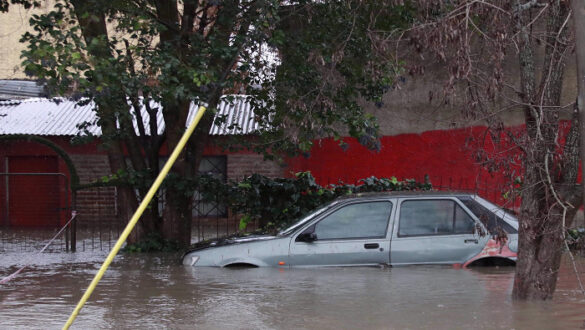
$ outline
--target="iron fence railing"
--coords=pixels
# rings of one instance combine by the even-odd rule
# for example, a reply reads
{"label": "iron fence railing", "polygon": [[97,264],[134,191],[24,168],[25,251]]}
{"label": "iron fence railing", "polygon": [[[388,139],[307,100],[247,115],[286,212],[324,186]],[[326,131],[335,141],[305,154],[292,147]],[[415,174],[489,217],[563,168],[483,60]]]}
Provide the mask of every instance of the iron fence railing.
{"label": "iron fence railing", "polygon": [[[110,250],[126,225],[117,212],[116,201],[116,192],[114,188],[101,187],[78,193],[80,202],[77,206],[76,230],[67,232],[57,241],[53,244],[49,251],[69,251],[73,245],[77,251],[101,251]],[[517,211],[520,206],[520,197],[518,192],[503,184],[491,182],[488,178],[472,180],[453,178],[435,178],[432,182],[434,188],[440,190],[454,190],[475,193],[512,211]],[[8,250],[33,251],[60,228],[56,225],[40,228],[32,226],[18,226],[6,220],[7,208],[0,207],[0,229],[0,252]],[[194,213],[192,225],[192,242],[216,238],[232,234],[239,231],[240,216],[229,212],[224,216],[196,216],[202,213]],[[64,223],[69,217],[71,209],[71,195],[64,175],[55,173],[45,173],[38,176],[46,176],[53,175],[61,178],[59,183],[63,196],[59,197],[61,201],[68,201],[55,208],[56,215],[65,219],[59,223]],[[0,198],[5,202],[10,200],[5,182],[12,173],[0,173]],[[245,231],[254,231],[259,224],[253,222],[246,227]],[[584,221],[582,215],[574,224],[582,227]],[[19,173],[23,177],[32,175]]]}

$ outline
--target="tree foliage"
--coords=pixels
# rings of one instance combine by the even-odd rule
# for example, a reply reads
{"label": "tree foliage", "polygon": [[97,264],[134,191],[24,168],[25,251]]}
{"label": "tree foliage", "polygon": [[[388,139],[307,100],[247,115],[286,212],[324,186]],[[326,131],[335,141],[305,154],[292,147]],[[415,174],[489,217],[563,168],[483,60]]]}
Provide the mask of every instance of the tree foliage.
{"label": "tree foliage", "polygon": [[296,174],[294,178],[270,178],[257,174],[249,176],[238,182],[233,182],[224,183],[216,179],[204,176],[199,179],[205,199],[227,205],[235,213],[243,216],[239,227],[243,230],[250,221],[257,221],[263,231],[269,231],[280,230],[292,224],[293,221],[340,196],[371,192],[429,190],[433,188],[430,182],[418,182],[412,179],[400,181],[395,178],[380,178],[372,177],[361,179],[356,185],[341,183],[324,186],[317,184],[310,172],[301,172]]}
{"label": "tree foliage", "polygon": [[28,9],[33,7],[37,7],[41,6],[39,1],[29,0],[0,0],[0,12],[7,12],[9,9],[10,5],[20,5],[26,9]]}
{"label": "tree foliage", "polygon": [[[101,143],[108,154],[111,170],[117,179],[110,182],[119,184],[123,217],[129,218],[148,185],[141,184],[132,189],[132,182],[122,183],[119,179],[141,177],[143,182],[151,182],[160,166],[159,154],[165,145],[169,150],[176,145],[185,128],[191,102],[195,100],[207,103],[211,110],[203,119],[171,173],[178,185],[168,185],[164,192],[166,204],[161,211],[156,200],[141,222],[143,234],[162,233],[163,239],[176,240],[183,245],[188,244],[191,219],[192,194],[186,193],[181,180],[193,180],[214,120],[221,122],[227,118],[214,118],[214,111],[222,95],[243,92],[255,108],[256,120],[261,126],[261,137],[247,146],[257,151],[294,152],[309,149],[313,138],[328,136],[340,137],[345,130],[372,148],[377,148],[377,126],[374,119],[364,113],[359,100],[378,101],[400,70],[400,64],[389,60],[390,54],[386,48],[375,48],[375,41],[385,33],[372,33],[378,29],[400,29],[409,19],[409,8],[404,5],[389,5],[383,2],[329,1],[225,0],[221,1],[201,0],[168,1],[156,0],[57,0],[53,10],[46,14],[33,16],[30,22],[34,30],[21,37],[28,48],[23,54],[26,73],[43,81],[54,95],[68,95],[82,102],[93,101],[102,132]],[[164,116],[164,129],[160,126],[156,115],[160,110]],[[270,52],[281,56],[280,64],[269,59]]]}
{"label": "tree foliage", "polygon": [[389,90],[403,70],[403,66],[395,58],[389,47],[379,47],[379,40],[407,27],[412,19],[410,5],[393,6],[385,2],[365,1],[331,1],[320,5],[312,2],[286,7],[281,11],[283,16],[275,35],[280,36],[279,31],[284,31],[281,37],[273,39],[282,55],[282,63],[279,67],[274,84],[276,93],[274,108],[276,112],[271,116],[272,123],[284,127],[283,134],[307,152],[313,139],[325,136],[340,138],[338,123],[346,127],[349,134],[371,149],[381,148],[377,139],[378,126],[374,117],[363,113],[361,101],[366,100],[382,107],[382,96]]}

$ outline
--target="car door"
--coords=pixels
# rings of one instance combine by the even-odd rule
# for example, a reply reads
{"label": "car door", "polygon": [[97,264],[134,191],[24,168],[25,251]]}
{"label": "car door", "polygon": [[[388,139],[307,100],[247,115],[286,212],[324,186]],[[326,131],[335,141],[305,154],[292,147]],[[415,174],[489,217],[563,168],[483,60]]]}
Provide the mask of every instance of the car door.
{"label": "car door", "polygon": [[397,213],[392,236],[391,245],[390,261],[392,265],[410,264],[457,263],[462,263],[481,252],[489,237],[478,233],[486,233],[482,226],[472,214],[454,198],[446,197],[436,198],[403,198],[398,201]]}
{"label": "car door", "polygon": [[389,264],[389,242],[388,225],[393,209],[393,203],[388,200],[373,200],[375,201],[353,202],[344,204],[327,213],[305,227],[292,237],[289,249],[290,265],[295,266],[303,266],[324,265],[333,266],[366,265]]}

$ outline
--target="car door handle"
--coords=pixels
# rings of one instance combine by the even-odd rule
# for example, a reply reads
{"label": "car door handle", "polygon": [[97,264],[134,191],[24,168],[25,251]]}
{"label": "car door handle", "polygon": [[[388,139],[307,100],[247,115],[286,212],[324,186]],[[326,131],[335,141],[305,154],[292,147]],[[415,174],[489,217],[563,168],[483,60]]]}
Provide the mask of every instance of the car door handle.
{"label": "car door handle", "polygon": [[377,243],[367,243],[365,244],[364,245],[365,249],[375,249],[379,248],[379,244]]}
{"label": "car door handle", "polygon": [[466,239],[465,238],[464,243],[473,243],[478,244],[478,239]]}

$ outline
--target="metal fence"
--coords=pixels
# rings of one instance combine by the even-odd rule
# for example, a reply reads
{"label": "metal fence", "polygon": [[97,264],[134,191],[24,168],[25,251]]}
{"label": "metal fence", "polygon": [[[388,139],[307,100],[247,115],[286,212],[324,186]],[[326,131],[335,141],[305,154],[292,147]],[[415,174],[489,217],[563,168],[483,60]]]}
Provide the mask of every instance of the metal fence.
{"label": "metal fence", "polygon": [[[105,222],[85,223],[81,221],[77,223],[76,238],[76,252],[97,251],[109,251],[115,244],[126,224],[109,221]],[[60,228],[24,228],[0,226],[0,253],[9,251],[32,252],[38,251],[58,232]],[[197,217],[193,219],[192,230],[192,242],[217,238],[232,234],[239,230],[239,218],[234,216],[229,218],[203,218]],[[46,252],[59,252],[70,251],[70,242],[67,234],[63,233],[52,243]],[[258,227],[255,223],[249,223],[245,231],[253,231]]]}
{"label": "metal fence", "polygon": [[[6,205],[19,207],[0,207],[2,214],[0,218],[0,251],[14,251],[31,252],[38,251],[71,217],[71,194],[67,188],[68,184],[64,175],[60,174],[36,173],[37,178],[58,177],[60,182],[45,182],[46,185],[53,184],[62,195],[55,193],[46,193],[47,189],[38,189],[45,192],[43,198],[27,199],[25,194],[15,199],[11,189],[0,190],[0,198]],[[72,249],[82,252],[89,251],[106,251],[111,249],[127,224],[121,219],[116,202],[116,188],[101,187],[79,191],[74,196],[77,214],[75,221],[62,235],[52,243],[48,251],[68,251]],[[192,226],[192,242],[222,237],[239,231],[239,217],[223,210],[224,206],[207,203],[195,199]],[[9,184],[2,184],[2,188],[18,185],[32,185],[21,180],[10,180]],[[249,223],[246,230],[251,232],[257,228],[257,223]],[[34,177],[28,174],[19,174],[18,177]],[[0,182],[6,181],[8,176],[0,177]],[[40,187],[38,179],[34,186]]]}
{"label": "metal fence", "polygon": [[[75,239],[75,246],[77,251],[101,251],[110,250],[118,239],[126,224],[119,216],[116,203],[116,190],[112,188],[94,188],[77,194],[77,213],[75,235],[71,235],[67,232],[51,245],[50,251],[68,251],[71,245],[70,236]],[[7,220],[5,215],[0,219],[0,252],[9,250],[36,251],[40,245],[54,235],[60,227],[56,224],[64,224],[70,215],[69,204],[64,202],[69,201],[71,194],[66,190],[67,184],[66,180],[60,179],[59,191],[64,190],[58,196],[59,206],[53,208],[54,214],[47,217],[60,219],[55,225],[45,226],[41,228],[17,226],[12,220]],[[487,178],[472,180],[452,178],[445,179],[435,178],[432,183],[434,188],[440,190],[454,190],[475,193],[512,211],[518,211],[520,204],[520,199],[518,193],[507,186],[492,182]],[[196,200],[192,226],[192,242],[220,237],[239,232],[239,216],[235,215],[230,212],[219,212],[209,205]],[[0,182],[4,188],[3,193],[0,188],[0,196],[6,205],[10,206],[11,190],[6,188],[19,182],[12,179],[7,186],[8,175],[0,176]],[[258,223],[249,223],[245,231],[253,231],[258,228]],[[32,214],[42,214],[32,208],[21,208],[22,212],[28,211]],[[575,225],[583,227],[583,217],[581,213]],[[10,215],[11,209],[1,208],[2,212]],[[53,175],[53,179],[57,177],[62,178],[62,175]],[[425,178],[419,178],[421,183]],[[52,200],[51,205],[57,205]]]}

